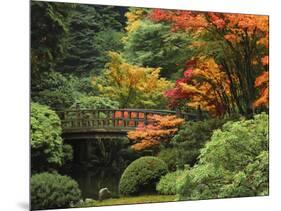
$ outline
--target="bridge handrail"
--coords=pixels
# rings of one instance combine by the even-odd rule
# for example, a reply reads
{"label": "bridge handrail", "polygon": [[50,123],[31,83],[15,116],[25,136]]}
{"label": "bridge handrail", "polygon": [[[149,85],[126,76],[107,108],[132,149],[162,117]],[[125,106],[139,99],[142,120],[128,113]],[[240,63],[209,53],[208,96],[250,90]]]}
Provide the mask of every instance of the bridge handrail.
{"label": "bridge handrail", "polygon": [[[186,119],[197,119],[198,116],[196,114],[188,113],[179,113],[175,111],[167,110],[143,109],[84,109],[78,108],[78,109],[56,110],[61,119],[62,125],[63,130],[68,130],[80,128],[107,128],[111,127],[118,128],[131,128],[139,126],[141,124],[147,125],[152,121],[148,118],[150,114],[151,115],[167,115],[171,114]],[[87,114],[89,116],[83,116]]]}
{"label": "bridge handrail", "polygon": [[[57,113],[70,112],[77,112],[81,111],[86,112],[92,112],[94,111],[98,112],[98,111],[102,112],[111,111],[116,111],[133,112],[141,112],[145,113],[162,114],[177,114],[177,112],[172,110],[166,110],[148,109],[67,109],[65,110],[56,110]],[[184,115],[197,116],[197,114],[192,113],[182,112],[181,115],[186,116]]]}
{"label": "bridge handrail", "polygon": [[176,111],[166,110],[149,109],[84,109],[80,108],[82,109],[74,109],[58,110],[55,111],[59,112],[69,112],[86,111],[125,111],[138,112],[155,113],[153,112],[158,113],[176,113]]}

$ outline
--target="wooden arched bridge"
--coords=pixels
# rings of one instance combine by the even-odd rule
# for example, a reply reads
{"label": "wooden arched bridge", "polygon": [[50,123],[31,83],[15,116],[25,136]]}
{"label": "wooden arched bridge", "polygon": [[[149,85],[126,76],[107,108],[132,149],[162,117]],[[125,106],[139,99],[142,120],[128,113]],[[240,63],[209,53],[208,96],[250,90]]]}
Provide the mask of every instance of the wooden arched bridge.
{"label": "wooden arched bridge", "polygon": [[189,113],[182,113],[174,111],[166,110],[158,110],[136,109],[75,109],[73,110],[69,110],[57,111],[57,112],[61,119],[63,134],[63,138],[67,140],[88,139],[103,137],[122,136],[126,135],[128,131],[133,130],[138,126],[143,125],[148,125],[151,121],[149,117],[152,115],[176,115],[187,120],[195,120],[201,117],[199,113],[195,114]]}
{"label": "wooden arched bridge", "polygon": [[92,159],[92,155],[97,153],[96,149],[106,152],[104,147],[112,141],[119,137],[125,137],[128,131],[134,130],[137,126],[150,124],[152,120],[148,117],[152,115],[176,115],[187,120],[197,120],[200,116],[200,112],[195,114],[187,113],[182,113],[174,111],[164,110],[131,109],[81,109],[77,108],[73,110],[69,110],[57,111],[57,112],[61,119],[62,127],[62,136],[65,142],[71,145],[73,149],[73,161],[79,165],[87,162]]}

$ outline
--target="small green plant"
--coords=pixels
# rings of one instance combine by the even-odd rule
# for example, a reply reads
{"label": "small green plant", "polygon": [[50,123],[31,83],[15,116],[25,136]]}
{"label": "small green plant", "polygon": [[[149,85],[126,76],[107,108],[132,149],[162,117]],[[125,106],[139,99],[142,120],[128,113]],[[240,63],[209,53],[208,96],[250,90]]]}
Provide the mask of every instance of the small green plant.
{"label": "small green plant", "polygon": [[176,194],[176,190],[178,179],[184,175],[187,171],[183,170],[179,170],[174,172],[169,173],[164,176],[162,176],[159,182],[156,187],[157,192],[164,195],[174,195]]}
{"label": "small green plant", "polygon": [[76,181],[67,176],[63,176],[58,174],[53,174],[45,172],[45,173],[36,174],[31,177],[31,206],[32,210],[39,209],[65,208],[70,207],[78,202],[79,202],[81,196],[81,192]]}
{"label": "small green plant", "polygon": [[166,164],[160,159],[156,157],[150,156],[146,156],[138,159],[134,161],[126,168],[121,177],[119,185],[119,190],[122,195],[136,195],[140,193],[151,192],[155,192],[156,184],[160,179],[164,175],[168,172],[168,168]]}

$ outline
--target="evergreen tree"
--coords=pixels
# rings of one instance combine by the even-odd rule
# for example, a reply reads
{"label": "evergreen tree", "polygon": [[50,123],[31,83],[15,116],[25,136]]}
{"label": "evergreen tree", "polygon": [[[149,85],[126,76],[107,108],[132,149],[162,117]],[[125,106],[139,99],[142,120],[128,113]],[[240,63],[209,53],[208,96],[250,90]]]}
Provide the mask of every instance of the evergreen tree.
{"label": "evergreen tree", "polygon": [[54,67],[54,66],[57,61],[62,55],[65,49],[66,43],[66,37],[68,29],[69,10],[75,6],[72,4],[59,3],[39,2],[33,1],[35,2],[31,2],[31,70],[32,86],[31,91],[41,91],[42,80]]}
{"label": "evergreen tree", "polygon": [[170,26],[160,23],[154,23],[148,20],[139,21],[137,29],[130,32],[127,37],[124,49],[124,56],[126,60],[133,64],[141,66],[156,67],[162,67],[160,74],[165,77],[172,78],[177,78],[177,72],[181,72],[183,68],[182,66],[185,62],[191,55],[191,51],[188,47],[191,42],[191,38],[185,33],[171,33]]}
{"label": "evergreen tree", "polygon": [[88,76],[93,72],[97,73],[102,69],[107,60],[105,52],[110,49],[113,50],[118,50],[122,48],[121,41],[122,34],[120,32],[125,21],[121,14],[125,12],[124,8],[108,6],[86,5],[81,4],[76,6],[72,13],[70,23],[70,27],[69,31],[67,53],[57,66],[57,70],[63,72],[72,73],[78,76]]}

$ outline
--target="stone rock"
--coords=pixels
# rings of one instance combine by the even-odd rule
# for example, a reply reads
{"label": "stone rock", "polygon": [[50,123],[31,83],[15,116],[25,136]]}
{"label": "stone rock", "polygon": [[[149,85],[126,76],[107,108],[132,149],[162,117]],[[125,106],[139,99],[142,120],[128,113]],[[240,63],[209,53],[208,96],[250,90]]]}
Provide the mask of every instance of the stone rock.
{"label": "stone rock", "polygon": [[89,198],[86,198],[85,201],[87,203],[91,202],[93,200]]}
{"label": "stone rock", "polygon": [[109,191],[107,187],[100,189],[99,192],[99,201],[100,201],[111,198],[111,196],[112,196],[110,191]]}

